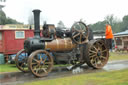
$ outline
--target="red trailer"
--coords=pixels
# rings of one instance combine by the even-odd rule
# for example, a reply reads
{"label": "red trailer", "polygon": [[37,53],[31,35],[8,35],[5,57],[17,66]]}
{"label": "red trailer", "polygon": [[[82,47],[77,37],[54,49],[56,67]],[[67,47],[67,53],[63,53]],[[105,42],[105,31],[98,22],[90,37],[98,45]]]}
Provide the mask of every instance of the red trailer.
{"label": "red trailer", "polygon": [[[34,35],[34,31],[33,33],[34,29],[33,31],[34,26],[32,25],[30,30],[30,25],[18,25],[10,24],[8,25],[0,25],[0,53],[4,54],[5,55],[6,63],[8,60],[8,55],[15,54],[20,50],[24,48],[23,47],[24,43],[23,45],[25,39],[29,37],[33,37]],[[47,24],[48,26],[48,28],[54,28],[56,27],[52,24]],[[42,30],[42,25],[41,27],[40,25],[40,30]],[[41,31],[40,35],[42,36],[42,31]]]}
{"label": "red trailer", "polygon": [[25,39],[29,37],[33,37],[34,36],[33,31],[33,30],[19,29],[1,29],[0,32],[0,53],[3,53],[5,56],[6,61],[8,61],[8,55],[12,54],[16,54],[17,52],[23,48],[23,44]]}

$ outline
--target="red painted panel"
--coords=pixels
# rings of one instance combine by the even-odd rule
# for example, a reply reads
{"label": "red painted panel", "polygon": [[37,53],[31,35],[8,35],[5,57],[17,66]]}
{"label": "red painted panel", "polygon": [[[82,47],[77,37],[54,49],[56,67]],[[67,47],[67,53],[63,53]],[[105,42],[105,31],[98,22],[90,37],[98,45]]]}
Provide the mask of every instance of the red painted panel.
{"label": "red painted panel", "polygon": [[[19,31],[19,30],[2,30],[2,41],[0,41],[0,52],[3,52],[5,54],[16,54],[19,50],[23,49],[24,45],[24,40],[28,38],[29,37],[33,37],[34,35],[34,31],[32,30],[21,30],[20,31],[24,31],[25,33],[25,38],[23,39],[16,39],[15,36],[15,31]],[[40,34],[42,37],[42,30]]]}
{"label": "red painted panel", "polygon": [[0,53],[4,52],[3,51],[3,33],[4,32],[0,31],[2,34],[1,38],[2,36],[2,40],[0,40]]}
{"label": "red painted panel", "polygon": [[1,47],[3,47],[2,44],[2,40],[0,40],[0,51],[1,53],[3,48]]}
{"label": "red painted panel", "polygon": [[34,31],[32,30],[26,30],[25,33],[25,38],[27,39],[29,37],[33,37],[34,35]]}
{"label": "red painted panel", "polygon": [[[25,39],[29,37],[33,37],[33,30],[24,30],[26,31],[23,30],[25,32],[25,38],[23,39],[15,39],[15,30],[6,30],[4,34],[4,40],[5,38],[4,42],[5,40],[4,45],[5,43],[4,47],[5,45],[5,50],[4,54],[14,54],[18,52],[19,50],[23,49],[24,45],[25,44],[23,44]],[[21,30],[21,31],[22,31],[22,30]]]}

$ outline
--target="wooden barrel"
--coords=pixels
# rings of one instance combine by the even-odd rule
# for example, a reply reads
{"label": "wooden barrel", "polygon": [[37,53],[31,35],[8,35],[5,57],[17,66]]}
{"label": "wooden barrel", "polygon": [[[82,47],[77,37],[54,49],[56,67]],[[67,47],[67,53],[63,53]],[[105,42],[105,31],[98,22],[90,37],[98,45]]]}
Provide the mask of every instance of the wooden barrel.
{"label": "wooden barrel", "polygon": [[74,47],[75,49],[76,44],[73,44],[71,39],[70,38],[58,39],[60,38],[56,39],[50,42],[45,42],[45,49],[50,49],[50,51],[69,51],[73,49]]}

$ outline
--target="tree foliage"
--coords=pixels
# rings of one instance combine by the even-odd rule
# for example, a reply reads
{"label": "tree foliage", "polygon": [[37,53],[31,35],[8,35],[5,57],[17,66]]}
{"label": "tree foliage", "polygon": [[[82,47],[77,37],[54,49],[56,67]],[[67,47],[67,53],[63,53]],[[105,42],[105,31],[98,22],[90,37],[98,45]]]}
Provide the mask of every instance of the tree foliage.
{"label": "tree foliage", "polygon": [[1,10],[0,11],[0,25],[2,25],[6,23],[6,17],[5,13]]}
{"label": "tree foliage", "polygon": [[105,25],[106,21],[100,21],[96,23],[89,26],[94,30],[99,30],[104,31],[105,29]]}
{"label": "tree foliage", "polygon": [[23,24],[9,17],[6,17],[6,15],[1,9],[0,12],[0,25],[11,24]]}
{"label": "tree foliage", "polygon": [[34,16],[33,15],[29,15],[28,20],[28,24],[33,25],[34,23]]}
{"label": "tree foliage", "polygon": [[123,17],[122,27],[122,31],[127,30],[128,30],[128,15],[127,15]]}
{"label": "tree foliage", "polygon": [[66,29],[66,28],[63,22],[61,21],[59,21],[57,25],[57,28],[62,29]]}
{"label": "tree foliage", "polygon": [[6,23],[4,24],[23,24],[23,23],[16,21],[16,20],[9,17],[6,18]]}
{"label": "tree foliage", "polygon": [[97,22],[93,24],[91,24],[92,31],[93,29],[94,31],[98,30],[96,31],[100,30],[105,31],[105,26],[106,22],[110,22],[109,23],[112,27],[113,33],[119,32],[123,31],[128,30],[128,15],[124,16],[122,21],[120,20],[116,17],[115,18],[113,14],[110,15],[108,15],[103,19],[105,20]]}

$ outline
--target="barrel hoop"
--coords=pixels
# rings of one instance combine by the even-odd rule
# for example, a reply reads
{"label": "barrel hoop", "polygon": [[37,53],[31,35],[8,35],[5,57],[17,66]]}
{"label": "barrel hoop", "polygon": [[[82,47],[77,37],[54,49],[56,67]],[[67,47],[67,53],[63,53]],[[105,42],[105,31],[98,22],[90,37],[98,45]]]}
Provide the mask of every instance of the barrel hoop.
{"label": "barrel hoop", "polygon": [[45,42],[45,49],[47,49],[47,42]]}
{"label": "barrel hoop", "polygon": [[66,49],[67,47],[67,41],[64,37],[65,47]]}
{"label": "barrel hoop", "polygon": [[73,45],[71,40],[71,48],[73,48]]}
{"label": "barrel hoop", "polygon": [[56,38],[57,45],[57,49],[59,49],[59,42]]}

